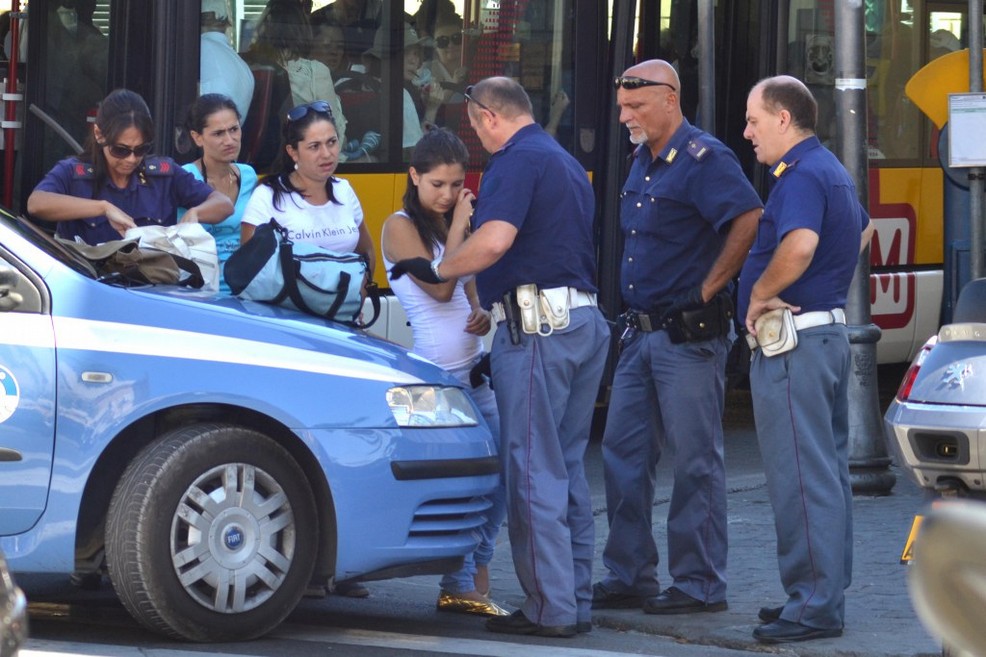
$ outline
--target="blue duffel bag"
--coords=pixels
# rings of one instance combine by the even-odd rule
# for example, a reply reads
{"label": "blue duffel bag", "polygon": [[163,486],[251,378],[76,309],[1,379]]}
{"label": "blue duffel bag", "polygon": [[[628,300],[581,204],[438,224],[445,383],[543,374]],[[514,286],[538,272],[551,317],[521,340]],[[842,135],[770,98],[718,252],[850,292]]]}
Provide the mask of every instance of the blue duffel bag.
{"label": "blue duffel bag", "polygon": [[[375,284],[368,280],[368,265],[364,256],[354,253],[339,253],[302,242],[295,243],[289,237],[287,231],[272,218],[269,223],[257,227],[252,238],[231,255],[224,266],[224,277],[232,293],[237,297],[289,307],[317,316],[364,328],[369,326],[378,318],[380,305]],[[361,290],[365,288],[373,304],[374,314],[369,322],[359,321],[362,304]]]}

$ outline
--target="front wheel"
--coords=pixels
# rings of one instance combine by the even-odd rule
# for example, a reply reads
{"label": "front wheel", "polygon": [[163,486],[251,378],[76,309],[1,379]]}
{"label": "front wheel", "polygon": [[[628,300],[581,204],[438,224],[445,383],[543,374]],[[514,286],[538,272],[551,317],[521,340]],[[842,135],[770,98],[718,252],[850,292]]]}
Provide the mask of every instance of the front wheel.
{"label": "front wheel", "polygon": [[106,556],[110,578],[125,608],[145,626],[174,638],[208,642],[252,639],[275,628],[297,605],[313,572],[318,531],[314,498],[303,471],[284,448],[258,432],[234,426],[201,424],[175,430],[145,448],[124,473],[110,503],[106,536]]}

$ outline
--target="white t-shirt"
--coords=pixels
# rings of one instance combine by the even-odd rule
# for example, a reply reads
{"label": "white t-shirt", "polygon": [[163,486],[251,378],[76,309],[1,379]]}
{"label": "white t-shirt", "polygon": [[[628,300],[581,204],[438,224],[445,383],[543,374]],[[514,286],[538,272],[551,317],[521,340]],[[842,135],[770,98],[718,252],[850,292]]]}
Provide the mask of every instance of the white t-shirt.
{"label": "white t-shirt", "polygon": [[325,249],[341,252],[354,252],[359,239],[359,227],[363,221],[363,212],[359,201],[350,184],[342,179],[334,179],[333,192],[338,203],[330,202],[323,205],[312,205],[297,193],[282,196],[279,210],[273,207],[273,189],[267,185],[259,185],[251,196],[241,221],[255,226],[266,224],[273,218],[287,230],[292,241],[310,243]]}

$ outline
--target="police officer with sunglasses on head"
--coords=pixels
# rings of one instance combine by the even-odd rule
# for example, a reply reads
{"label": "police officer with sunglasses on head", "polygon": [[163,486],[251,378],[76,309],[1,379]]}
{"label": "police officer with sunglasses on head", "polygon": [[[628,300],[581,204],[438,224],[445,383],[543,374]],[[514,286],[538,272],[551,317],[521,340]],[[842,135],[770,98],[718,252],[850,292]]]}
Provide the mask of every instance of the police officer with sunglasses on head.
{"label": "police officer with sunglasses on head", "polygon": [[92,245],[120,239],[127,229],[139,224],[175,225],[178,207],[188,208],[181,222],[219,223],[232,214],[235,207],[229,198],[193,176],[168,157],[150,155],[154,128],[148,107],[140,95],[125,89],[118,89],[110,93],[100,105],[93,130],[87,142],[88,150],[80,157],[69,157],[56,164],[35,188],[27,200],[27,212],[35,218],[58,222],[56,232],[61,238],[72,239],[77,237]]}
{"label": "police officer with sunglasses on head", "polygon": [[[728,287],[739,270],[754,239],[763,206],[731,150],[684,119],[679,102],[680,80],[671,65],[662,60],[650,60],[632,67],[615,80],[621,122],[629,129],[631,143],[637,145],[622,193],[621,224],[625,240],[621,268],[621,290],[626,311],[621,317],[621,353],[615,376],[602,446],[610,533],[602,556],[607,575],[593,586],[593,608],[639,608],[656,615],[726,610],[726,502],[722,424],[725,366],[732,330],[732,303]],[[673,581],[662,592],[656,571],[659,557],[651,526],[656,466],[666,447],[674,463],[674,483],[667,518],[668,568]]]}

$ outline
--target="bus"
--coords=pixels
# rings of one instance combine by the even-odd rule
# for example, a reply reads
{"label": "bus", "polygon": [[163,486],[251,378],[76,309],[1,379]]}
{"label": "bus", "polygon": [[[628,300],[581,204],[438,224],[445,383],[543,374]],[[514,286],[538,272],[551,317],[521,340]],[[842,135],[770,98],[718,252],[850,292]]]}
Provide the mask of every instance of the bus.
{"label": "bus", "polygon": [[[406,177],[405,91],[421,106],[426,95],[439,89],[443,102],[424,121],[452,128],[463,138],[473,157],[466,183],[476,189],[486,156],[464,118],[463,86],[489,75],[516,77],[530,93],[537,119],[583,164],[597,191],[600,301],[610,318],[620,312],[618,196],[630,147],[617,113],[611,79],[636,60],[658,57],[674,63],[682,79],[682,106],[689,121],[701,125],[699,66],[714,61],[714,134],[734,149],[755,186],[766,196],[764,173],[743,136],[746,93],[759,78],[783,72],[804,80],[820,102],[818,137],[830,145],[836,130],[834,97],[835,0],[736,0],[714,3],[714,48],[707,54],[699,47],[699,0],[334,0],[297,0],[311,19],[311,42],[307,57],[324,63],[332,72],[354,153],[337,171],[355,186],[372,234],[379,237],[381,223],[401,203]],[[72,153],[71,141],[84,142],[95,105],[111,89],[126,86],[144,95],[156,120],[156,151],[185,162],[192,157],[176,145],[175,133],[187,107],[200,91],[200,21],[217,0],[37,0],[17,4],[21,36],[15,53],[7,37],[6,55],[19,61],[16,78],[24,100],[16,103],[20,131],[7,127],[4,148],[15,148],[14,167],[5,167],[13,211],[21,211],[29,191],[58,159]],[[873,320],[883,331],[877,350],[880,363],[905,362],[939,326],[943,292],[943,172],[937,158],[937,128],[904,93],[907,81],[928,62],[967,44],[968,3],[963,0],[868,0],[864,2],[868,116],[869,208],[877,229],[871,249],[870,293]],[[250,66],[256,84],[245,119],[243,159],[263,173],[271,164],[263,146],[286,108],[273,94],[269,62],[258,61],[252,49],[268,0],[218,0],[229,20],[224,36]],[[396,303],[388,303],[375,332],[398,341],[409,341],[407,322]],[[425,64],[408,76],[405,55],[416,48]],[[386,289],[386,273],[377,271],[377,282]],[[451,50],[456,60],[436,65]]]}

